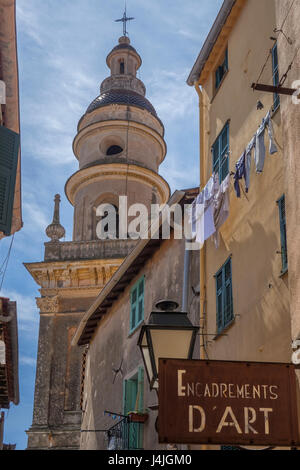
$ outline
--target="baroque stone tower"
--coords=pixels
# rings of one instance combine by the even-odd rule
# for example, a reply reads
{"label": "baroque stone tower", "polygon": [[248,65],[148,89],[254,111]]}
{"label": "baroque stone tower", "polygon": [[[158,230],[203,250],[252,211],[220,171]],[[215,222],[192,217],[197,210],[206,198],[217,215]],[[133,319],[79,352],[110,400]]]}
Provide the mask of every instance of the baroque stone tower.
{"label": "baroque stone tower", "polygon": [[127,204],[142,203],[149,208],[152,203],[165,204],[169,197],[169,186],[158,173],[158,169],[166,154],[163,126],[150,102],[145,97],[145,85],[136,76],[142,61],[138,53],[130,44],[129,37],[123,36],[107,57],[106,62],[112,74],[102,82],[99,96],[90,104],[78,125],[78,131],[73,144],[73,151],[79,163],[79,170],[68,179],[65,188],[66,196],[74,208],[73,241],[60,241],[66,232],[60,223],[59,206],[60,196],[56,194],[53,220],[46,230],[47,235],[51,240],[45,244],[44,261],[24,264],[39,286],[41,296],[36,300],[40,311],[40,325],[33,419],[32,427],[28,430],[28,449],[79,449],[81,418],[80,402],[82,349],[70,345],[78,324],[85,312],[110,278],[133,248],[136,241],[129,239],[112,239],[102,240],[97,238],[98,206],[107,203],[119,208],[119,196],[128,196]]}

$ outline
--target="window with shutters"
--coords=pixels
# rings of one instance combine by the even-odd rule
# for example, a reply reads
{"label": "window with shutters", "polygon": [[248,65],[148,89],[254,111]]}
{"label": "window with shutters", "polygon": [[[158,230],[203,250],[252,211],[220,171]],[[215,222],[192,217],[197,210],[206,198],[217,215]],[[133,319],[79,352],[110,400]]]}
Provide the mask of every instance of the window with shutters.
{"label": "window with shutters", "polygon": [[281,273],[284,274],[288,269],[288,257],[287,246],[286,225],[286,216],[285,199],[285,195],[283,195],[277,202],[279,210],[280,233],[281,239],[281,251],[282,265],[282,269]]}
{"label": "window with shutters", "polygon": [[19,143],[19,135],[7,128],[0,126],[0,231],[6,235],[10,235],[11,231],[14,197],[18,159]]}
{"label": "window with shutters", "polygon": [[216,292],[217,314],[217,333],[221,333],[234,319],[233,308],[232,281],[231,257],[218,272],[215,276],[216,282]]}
{"label": "window with shutters", "polygon": [[221,84],[225,76],[228,71],[228,49],[227,47],[224,55],[222,58],[220,63],[215,71],[215,91],[217,91]]}
{"label": "window with shutters", "polygon": [[[127,416],[131,412],[135,412],[144,413],[144,371],[143,367],[139,367],[138,372],[128,379],[123,381],[123,405],[124,415]],[[143,425],[139,423],[135,423],[131,422],[129,426],[129,434],[128,438],[129,444],[129,449],[142,449],[143,445]]]}
{"label": "window with shutters", "polygon": [[[279,77],[278,56],[278,50],[277,41],[276,43],[272,49],[272,66],[273,80],[273,84],[274,86],[278,86],[280,81]],[[274,98],[273,107],[274,111],[279,107],[280,103],[280,97],[278,93],[274,93]]]}
{"label": "window with shutters", "polygon": [[144,318],[144,294],[145,280],[144,275],[134,286],[131,291],[130,298],[130,302],[131,306],[130,311],[130,334],[143,322]]}
{"label": "window with shutters", "polygon": [[212,148],[213,166],[213,172],[219,174],[219,181],[220,183],[225,179],[229,172],[229,122],[227,122],[222,131],[217,138]]}

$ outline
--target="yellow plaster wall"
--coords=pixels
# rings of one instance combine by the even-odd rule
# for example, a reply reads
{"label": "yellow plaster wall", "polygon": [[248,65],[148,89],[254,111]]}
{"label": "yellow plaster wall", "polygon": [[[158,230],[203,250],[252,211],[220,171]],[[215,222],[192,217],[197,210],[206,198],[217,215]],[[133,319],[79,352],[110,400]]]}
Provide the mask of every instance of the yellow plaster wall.
{"label": "yellow plaster wall", "polygon": [[[291,354],[291,342],[289,308],[288,273],[281,278],[281,256],[275,252],[281,250],[278,206],[275,202],[285,193],[284,172],[284,158],[282,152],[282,136],[280,110],[272,117],[276,142],[279,150],[277,154],[270,156],[268,152],[269,142],[267,131],[265,136],[266,150],[266,160],[263,175],[256,174],[253,158],[252,163],[250,189],[247,195],[242,191],[242,199],[237,199],[234,190],[232,177],[230,192],[230,217],[221,230],[221,243],[218,250],[210,239],[206,244],[207,334],[216,334],[216,289],[214,276],[231,254],[232,258],[233,299],[235,322],[224,334],[228,335],[216,339],[210,336],[207,351],[210,359],[267,361],[290,362]],[[206,104],[206,182],[212,174],[212,162],[211,147],[228,120],[230,120],[230,171],[234,171],[236,162],[250,141],[273,102],[273,94],[253,92],[250,85],[257,80],[269,52],[274,43],[270,38],[276,25],[275,14],[275,2],[268,0],[261,2],[254,0],[248,0],[228,38],[229,70],[216,94],[212,94],[214,76],[212,72],[203,87]],[[272,61],[270,57],[267,65],[260,79],[260,83],[272,84]],[[264,110],[257,110],[256,104],[259,99],[264,105]],[[213,70],[219,65],[216,60]],[[244,180],[240,184],[244,189]],[[227,40],[223,43],[226,48]]]}

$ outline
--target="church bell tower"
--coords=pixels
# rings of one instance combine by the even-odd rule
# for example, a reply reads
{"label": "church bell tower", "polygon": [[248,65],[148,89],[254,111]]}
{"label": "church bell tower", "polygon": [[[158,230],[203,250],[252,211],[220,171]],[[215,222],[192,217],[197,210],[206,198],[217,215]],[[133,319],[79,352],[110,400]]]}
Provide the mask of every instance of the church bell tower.
{"label": "church bell tower", "polygon": [[97,226],[100,219],[97,209],[101,204],[112,204],[118,212],[120,197],[126,196],[128,207],[136,203],[144,204],[150,212],[150,204],[165,204],[169,198],[169,186],[157,172],[166,154],[166,145],[164,139],[164,127],[152,105],[146,97],[145,85],[137,77],[137,72],[142,63],[141,57],[130,43],[126,32],[108,55],[106,61],[111,74],[101,84],[99,96],[90,104],[78,124],[77,131],[73,144],[73,150],[79,164],[78,171],[69,178],[65,186],[66,196],[74,208],[73,241],[60,241],[65,235],[65,230],[61,223],[59,210],[60,196],[55,196],[53,220],[45,231],[50,240],[45,243],[44,261],[24,264],[39,286],[40,296],[36,299],[40,312],[40,323],[34,403],[33,422],[28,432],[28,449],[79,449],[81,417],[80,399],[81,395],[81,374],[83,349],[71,346],[71,340],[82,317],[101,290],[136,244],[136,240],[128,238],[98,239]]}

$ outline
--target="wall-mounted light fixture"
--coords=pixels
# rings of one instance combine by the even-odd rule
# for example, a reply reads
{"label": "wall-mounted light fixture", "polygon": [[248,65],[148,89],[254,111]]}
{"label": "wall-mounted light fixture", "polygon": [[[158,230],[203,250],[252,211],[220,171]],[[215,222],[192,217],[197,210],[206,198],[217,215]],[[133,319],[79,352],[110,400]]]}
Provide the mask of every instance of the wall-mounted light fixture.
{"label": "wall-mounted light fixture", "polygon": [[142,327],[138,342],[140,348],[151,389],[158,390],[158,358],[183,359],[192,359],[196,337],[199,327],[193,326],[187,316],[187,312],[181,312],[175,311],[179,306],[177,302],[167,300],[163,300],[156,304],[157,311],[151,313],[148,324]]}

